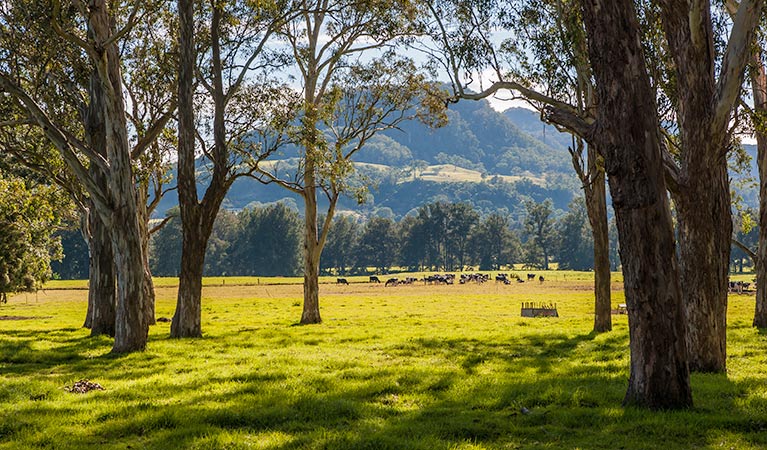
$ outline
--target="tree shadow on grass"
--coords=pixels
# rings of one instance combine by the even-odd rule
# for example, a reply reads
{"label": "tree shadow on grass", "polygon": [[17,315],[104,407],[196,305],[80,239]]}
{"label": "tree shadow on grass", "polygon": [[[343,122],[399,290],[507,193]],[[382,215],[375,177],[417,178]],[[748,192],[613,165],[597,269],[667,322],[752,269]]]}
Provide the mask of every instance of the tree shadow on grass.
{"label": "tree shadow on grass", "polygon": [[[216,384],[231,382],[234,387],[227,393],[200,393],[200,387],[184,389],[190,394],[171,410],[157,405],[130,421],[122,420],[107,421],[98,431],[99,436],[112,439],[123,439],[142,430],[164,429],[163,437],[146,436],[157,449],[168,443],[181,441],[190,445],[203,437],[188,430],[204,430],[205,439],[217,434],[278,432],[287,438],[285,443],[266,448],[444,448],[468,441],[493,444],[514,433],[514,420],[536,421],[545,416],[539,409],[556,404],[583,407],[581,398],[573,400],[570,387],[588,384],[617,383],[614,379],[596,375],[577,375],[554,382],[551,367],[557,364],[551,361],[593,339],[594,335],[583,335],[568,339],[563,334],[544,342],[523,339],[514,344],[465,339],[416,339],[384,350],[396,357],[398,351],[419,359],[438,353],[446,359],[458,362],[448,369],[437,367],[389,367],[384,369],[339,365],[329,373],[308,375],[294,391],[284,385],[288,374],[253,372],[234,378],[207,380]],[[481,373],[486,364],[500,365],[505,376],[486,384]],[[513,375],[525,370],[550,375],[521,379]],[[522,404],[533,410],[531,418],[522,418]],[[614,402],[620,403],[619,393]]]}
{"label": "tree shadow on grass", "polygon": [[[147,391],[98,393],[74,398],[67,407],[29,404],[18,411],[21,418],[32,414],[59,415],[86,408],[89,404],[122,400],[119,406],[101,411],[89,421],[85,443],[118,445],[138,443],[147,448],[243,448],[255,443],[261,449],[443,449],[472,445],[489,448],[686,448],[712,446],[734,434],[742,443],[763,446],[766,402],[754,399],[744,406],[743,397],[758,387],[762,379],[731,381],[722,375],[695,375],[692,382],[697,406],[687,411],[654,413],[620,406],[627,384],[627,341],[625,335],[611,335],[550,333],[544,336],[533,334],[501,340],[419,338],[406,340],[377,349],[390,364],[373,367],[347,360],[347,355],[329,356],[309,367],[264,365],[206,379],[158,380]],[[92,350],[88,343],[72,338],[69,343],[71,353],[78,354]],[[0,441],[9,440],[20,429],[11,427],[4,431],[0,421]],[[168,402],[156,395],[172,391],[174,399]],[[114,362],[114,356],[103,356],[98,364]]]}
{"label": "tree shadow on grass", "polygon": [[50,330],[17,330],[3,331],[0,335],[0,364],[4,365],[3,370],[6,375],[27,376],[45,374],[70,375],[82,377],[89,373],[103,373],[120,369],[127,357],[137,361],[128,373],[124,372],[124,376],[140,377],[156,369],[149,368],[142,373],[136,366],[156,358],[156,356],[148,353],[120,354],[111,353],[113,338],[106,336],[93,337],[77,333],[82,329],[74,328],[62,328]]}

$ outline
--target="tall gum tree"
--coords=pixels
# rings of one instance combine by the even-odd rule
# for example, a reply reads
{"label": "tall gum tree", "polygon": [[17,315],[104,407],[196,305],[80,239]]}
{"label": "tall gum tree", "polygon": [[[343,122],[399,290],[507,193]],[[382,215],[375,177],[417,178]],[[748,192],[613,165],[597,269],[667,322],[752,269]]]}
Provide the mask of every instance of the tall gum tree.
{"label": "tall gum tree", "polygon": [[750,71],[751,84],[754,103],[754,110],[757,146],[757,157],[759,176],[759,231],[758,248],[755,257],[757,280],[757,288],[753,326],[760,328],[767,328],[767,71],[762,60],[762,50],[755,50],[752,56]]}
{"label": "tall gum tree", "polygon": [[598,99],[597,119],[594,125],[582,127],[582,132],[596,141],[603,154],[620,239],[625,291],[629,315],[630,353],[630,378],[624,404],[659,409],[687,408],[692,405],[684,316],[670,211],[666,190],[657,108],[640,43],[640,32],[634,4],[631,0],[582,0],[591,66],[594,72]]}
{"label": "tall gum tree", "polygon": [[[733,242],[751,257],[756,267],[756,296],[753,326],[759,328],[767,328],[767,70],[763,61],[764,53],[764,37],[760,36],[751,48],[751,55],[747,72],[753,100],[753,107],[749,111],[757,144],[757,162],[759,178],[759,234],[756,252],[739,242]],[[738,11],[738,3],[734,0],[728,0],[725,6],[733,19]],[[764,11],[762,11],[761,26],[764,27]]]}
{"label": "tall gum tree", "polygon": [[[53,64],[46,66],[58,76],[48,78],[60,80],[59,88],[72,99],[86,98],[93,107],[88,123],[103,123],[104,147],[96,149],[89,144],[85,131],[70,128],[57,117],[57,104],[46,103],[39,87],[43,85],[31,77],[36,73],[28,70],[36,63],[35,53],[16,52],[9,58],[4,57],[0,78],[0,88],[14,100],[24,120],[41,128],[93,202],[94,211],[108,230],[114,253],[114,264],[117,275],[114,353],[142,350],[146,346],[148,326],[146,314],[144,261],[131,153],[133,149],[130,143],[125,107],[121,62],[117,44],[124,39],[149,7],[147,3],[121,5],[95,0],[86,5],[80,2],[62,3],[55,1],[40,9],[35,3],[14,5],[24,9],[20,14],[35,13],[43,16],[25,23],[38,24],[37,35],[24,32],[24,37],[38,49],[49,43],[52,48],[74,48],[83,56],[84,65]],[[3,28],[2,39],[9,43],[20,34],[11,25]],[[103,172],[106,183],[100,183],[89,169],[93,165]],[[91,72],[95,81],[83,89],[82,79],[87,79]],[[23,43],[21,49],[30,51],[30,43]],[[77,67],[85,67],[82,72],[77,73]]]}
{"label": "tall gum tree", "polygon": [[[257,160],[253,155],[269,153],[266,149],[278,146],[279,138],[270,139],[268,129],[280,129],[291,101],[279,84],[265,77],[270,69],[281,67],[281,57],[268,49],[268,44],[278,25],[286,20],[290,11],[286,2],[209,1],[197,3],[190,0],[179,0],[177,4],[179,17],[178,52],[178,191],[182,230],[182,253],[176,309],[171,326],[171,338],[201,337],[201,303],[202,277],[206,247],[217,215],[227,192],[236,179],[254,173]],[[197,160],[208,172],[208,184],[201,198],[198,193]],[[212,125],[205,129],[205,122]]]}
{"label": "tall gum tree", "polygon": [[[357,0],[348,1],[319,0],[297,2],[298,16],[280,27],[280,35],[287,46],[302,89],[296,129],[288,132],[299,149],[297,170],[291,174],[263,166],[259,171],[262,183],[275,183],[299,195],[304,202],[304,302],[300,324],[315,324],[321,322],[319,303],[319,275],[320,259],[340,195],[354,189],[347,183],[353,171],[352,158],[376,132],[394,127],[401,121],[414,116],[421,116],[426,120],[441,107],[441,102],[431,102],[431,90],[410,60],[397,56],[393,49],[398,40],[414,33],[413,21],[417,13],[415,3],[409,1]],[[318,199],[323,193],[328,205],[323,221],[319,222]],[[415,107],[421,100],[425,106]]]}
{"label": "tall gum tree", "polygon": [[687,1],[659,0],[661,22],[665,31],[669,55],[673,61],[675,87],[673,96],[679,133],[679,167],[675,167],[675,188],[671,190],[676,208],[679,227],[680,273],[686,307],[687,335],[691,370],[705,372],[724,372],[726,368],[726,330],[728,278],[732,231],[731,204],[726,154],[730,146],[729,128],[733,110],[740,93],[745,67],[750,58],[750,48],[759,19],[762,1],[758,0],[743,0],[735,14],[725,52],[719,66],[716,58],[710,2],[701,0]]}
{"label": "tall gum tree", "polygon": [[[577,3],[546,0],[522,1],[447,1],[428,1],[433,47],[424,49],[436,59],[450,78],[455,98],[477,100],[490,97],[525,100],[540,113],[544,121],[572,134],[574,143],[569,149],[576,173],[582,185],[594,242],[595,302],[594,330],[600,332],[612,330],[609,248],[605,176],[600,154],[594,141],[583,143],[585,137],[573,123],[594,121],[595,95],[580,10]],[[492,35],[500,29],[511,36],[500,42]],[[479,84],[479,92],[469,91],[469,85]]]}
{"label": "tall gum tree", "polygon": [[[82,144],[101,158],[107,158],[107,146],[104,95],[98,70],[90,63],[89,57],[75,41],[61,36],[78,36],[82,31],[70,27],[78,11],[74,5],[63,4],[64,13],[55,18],[59,22],[52,28],[49,5],[32,2],[15,2],[14,7],[2,10],[5,25],[2,36],[6,47],[14,49],[14,58],[7,60],[9,73],[19,75],[27,91],[34,92],[36,102],[51,114],[51,119],[74,143],[82,135]],[[38,122],[28,118],[3,124],[3,133],[36,133],[36,148],[17,145],[8,149],[23,164],[62,187],[79,206],[82,214],[81,229],[89,248],[90,261],[89,280],[89,301],[84,326],[91,329],[91,335],[107,334],[113,336],[115,328],[115,283],[116,277],[110,232],[97,212],[96,206],[73,171],[67,168],[56,150],[42,144],[45,138],[39,130],[33,130]],[[137,52],[148,52],[158,47],[157,40],[146,40],[135,34],[140,24],[134,20],[139,10],[117,9],[114,14],[133,14],[129,28],[134,32],[122,34],[121,64],[127,64],[130,74],[122,86],[130,93],[132,110],[154,110],[153,116],[131,117],[132,139],[131,160],[135,165],[137,178],[143,178],[161,165],[155,164],[152,169],[138,160],[156,159],[157,152],[149,149],[170,119],[173,107],[160,83],[140,83],[150,73],[162,72],[150,60],[136,56]],[[147,323],[154,323],[154,296],[150,275],[146,273],[144,279],[144,292],[147,299],[144,307]],[[107,175],[99,164],[87,164],[88,175],[102,192],[109,190]],[[136,192],[139,212],[144,210],[144,196],[140,187]],[[147,229],[147,221],[139,220],[144,248],[149,237],[143,231]],[[144,16],[155,17],[158,11],[147,6]],[[139,59],[147,70],[140,73],[133,67]],[[17,28],[22,23],[37,23],[35,27]],[[150,102],[145,94],[151,90],[155,95]],[[62,4],[54,3],[60,13]]]}

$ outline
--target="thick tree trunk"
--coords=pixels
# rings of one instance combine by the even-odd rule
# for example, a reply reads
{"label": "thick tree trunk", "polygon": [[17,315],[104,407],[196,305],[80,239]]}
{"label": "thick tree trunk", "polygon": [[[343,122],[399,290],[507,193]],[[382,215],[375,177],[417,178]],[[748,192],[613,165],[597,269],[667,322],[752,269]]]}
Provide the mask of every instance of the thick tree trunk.
{"label": "thick tree trunk", "polygon": [[597,168],[591,161],[596,159],[596,150],[589,144],[588,151],[590,171],[595,171],[590,189],[590,194],[586,200],[587,212],[591,227],[594,244],[595,310],[594,332],[603,332],[612,330],[611,303],[611,278],[609,254],[609,238],[606,200],[605,177],[604,172]]}
{"label": "thick tree trunk", "polygon": [[197,228],[200,224],[200,217],[196,183],[195,162],[193,87],[195,64],[194,37],[194,2],[190,0],[178,0],[179,20],[179,47],[180,51],[179,66],[179,130],[178,179],[179,203],[182,222],[182,254],[176,310],[171,326],[171,336],[176,338],[201,336],[201,293],[204,250],[204,245],[200,246],[197,237],[201,234]]}
{"label": "thick tree trunk", "polygon": [[[86,327],[91,329],[91,336],[106,335],[115,337],[116,303],[116,278],[114,254],[112,246],[110,231],[97,211],[97,205],[91,200],[84,223],[89,249],[89,292],[88,311],[86,315]],[[91,74],[89,85],[90,100],[85,117],[86,138],[91,148],[104,157],[108,157],[107,152],[106,131],[104,103],[105,99],[98,72],[94,70]],[[108,177],[93,163],[88,171],[94,181],[104,192],[108,192]]]}
{"label": "thick tree trunk", "polygon": [[[759,174],[760,205],[759,214],[759,236],[756,262],[755,260],[757,280],[755,313],[754,315],[753,326],[760,328],[767,328],[767,135],[761,127],[756,133],[757,145],[757,159]],[[761,52],[755,52],[752,58],[752,87],[755,109],[761,118],[767,117],[767,74],[761,59]],[[762,128],[766,125],[762,123]]]}
{"label": "thick tree trunk", "polygon": [[149,241],[150,237],[149,228],[149,215],[147,210],[148,192],[148,187],[146,183],[137,183],[137,206],[139,213],[139,224],[141,239],[143,264],[144,270],[144,285],[143,290],[144,296],[145,318],[148,325],[152,325],[156,324],[155,315],[155,294],[151,271],[149,263]]}
{"label": "thick tree trunk", "polygon": [[730,195],[726,164],[724,159],[720,166],[709,172],[695,172],[685,183],[685,195],[675,196],[679,228],[681,271],[681,283],[686,306],[688,330],[687,337],[691,370],[703,372],[724,372],[726,368],[726,336],[727,284],[732,226],[730,208]]}
{"label": "thick tree trunk", "polygon": [[187,230],[183,232],[182,243],[181,269],[179,279],[179,287],[176,310],[171,325],[171,338],[202,337],[201,320],[201,297],[204,260],[207,239],[202,239]]}
{"label": "thick tree trunk", "polygon": [[709,372],[724,372],[726,368],[726,338],[727,276],[729,269],[732,227],[726,157],[730,117],[741,88],[744,69],[749,57],[748,49],[759,21],[762,0],[742,0],[734,19],[726,50],[718,68],[710,2],[659,1],[663,25],[678,84],[676,103],[681,146],[681,164],[678,190],[674,193],[678,214],[680,241],[681,279],[687,312],[690,370]]}
{"label": "thick tree trunk", "polygon": [[[94,61],[99,77],[99,97],[103,96],[102,106],[107,159],[109,163],[108,184],[108,205],[97,205],[101,218],[109,228],[115,256],[115,266],[117,273],[117,296],[114,353],[122,353],[142,350],[147,346],[148,330],[144,307],[144,262],[139,221],[139,212],[136,205],[135,185],[131,163],[131,148],[129,143],[124,101],[122,94],[122,80],[119,53],[115,42],[104,48],[97,48],[101,55]],[[106,42],[114,31],[106,0],[92,0],[89,6],[88,26],[89,38],[96,42]]]}
{"label": "thick tree trunk", "polygon": [[604,154],[620,240],[626,297],[629,315],[630,349],[631,356],[629,386],[623,403],[657,409],[690,407],[692,402],[685,341],[684,310],[681,298],[670,211],[666,194],[658,131],[657,109],[645,65],[634,4],[631,0],[583,0],[585,25],[589,38],[589,52],[596,81],[599,101],[595,127],[592,131],[592,138]]}
{"label": "thick tree trunk", "polygon": [[302,324],[319,324],[322,320],[320,315],[319,302],[319,258],[321,251],[319,243],[319,235],[317,217],[317,205],[315,189],[311,186],[306,189],[304,194],[305,208],[305,228],[304,251],[304,284],[303,288],[304,298],[302,316],[300,322]]}
{"label": "thick tree trunk", "polygon": [[[115,263],[117,271],[117,291],[118,297],[116,313],[115,340],[112,352],[117,353],[123,353],[141,350],[145,349],[148,337],[148,326],[144,304],[144,294],[145,282],[142,247],[137,218],[134,209],[133,213],[122,214],[118,212],[115,216],[116,222],[112,237],[113,248],[115,249]],[[133,192],[126,192],[132,198]],[[131,208],[125,208],[127,212]]]}
{"label": "thick tree trunk", "polygon": [[116,284],[115,263],[110,236],[99,216],[94,212],[88,213],[89,228],[88,232],[89,236],[88,242],[89,248],[89,305],[86,326],[91,329],[91,336],[106,335],[115,337],[116,303],[115,293]]}

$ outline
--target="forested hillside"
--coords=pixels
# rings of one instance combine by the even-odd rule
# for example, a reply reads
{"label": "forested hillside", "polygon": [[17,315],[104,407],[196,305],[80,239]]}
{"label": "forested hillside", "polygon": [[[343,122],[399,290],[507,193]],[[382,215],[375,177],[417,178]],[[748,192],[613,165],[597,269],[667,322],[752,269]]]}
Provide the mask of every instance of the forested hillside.
{"label": "forested hillside", "polygon": [[[487,101],[462,101],[449,107],[448,115],[449,121],[444,127],[432,129],[416,121],[407,121],[396,130],[390,130],[375,136],[357,155],[355,183],[369,187],[366,201],[360,206],[354,198],[342,198],[339,203],[341,210],[354,211],[369,215],[388,207],[394,216],[400,217],[426,203],[435,201],[468,202],[484,212],[506,209],[519,211],[524,201],[530,199],[539,202],[551,197],[556,209],[564,210],[575,195],[580,195],[580,187],[574,174],[564,141],[570,138],[549,127],[540,139],[527,132],[535,133],[536,124],[543,127],[535,112],[524,109],[513,114],[518,108],[501,113],[492,109]],[[275,186],[263,185],[252,179],[240,179],[233,186],[224,203],[225,208],[239,210],[254,202],[267,203],[291,197],[285,190]],[[161,216],[178,202],[172,191],[162,202],[155,215]],[[283,164],[290,168],[294,149],[286,149]]]}

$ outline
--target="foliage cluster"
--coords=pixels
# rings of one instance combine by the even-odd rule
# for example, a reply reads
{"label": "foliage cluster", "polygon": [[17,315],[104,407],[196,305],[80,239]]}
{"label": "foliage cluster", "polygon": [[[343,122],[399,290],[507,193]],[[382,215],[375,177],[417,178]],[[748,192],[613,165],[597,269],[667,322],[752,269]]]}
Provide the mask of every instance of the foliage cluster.
{"label": "foliage cluster", "polygon": [[51,277],[50,261],[61,257],[61,244],[59,239],[52,236],[51,231],[58,226],[65,201],[61,197],[61,193],[51,188],[43,186],[30,186],[25,181],[0,173],[0,235],[0,302],[5,302],[8,293],[36,290]]}

